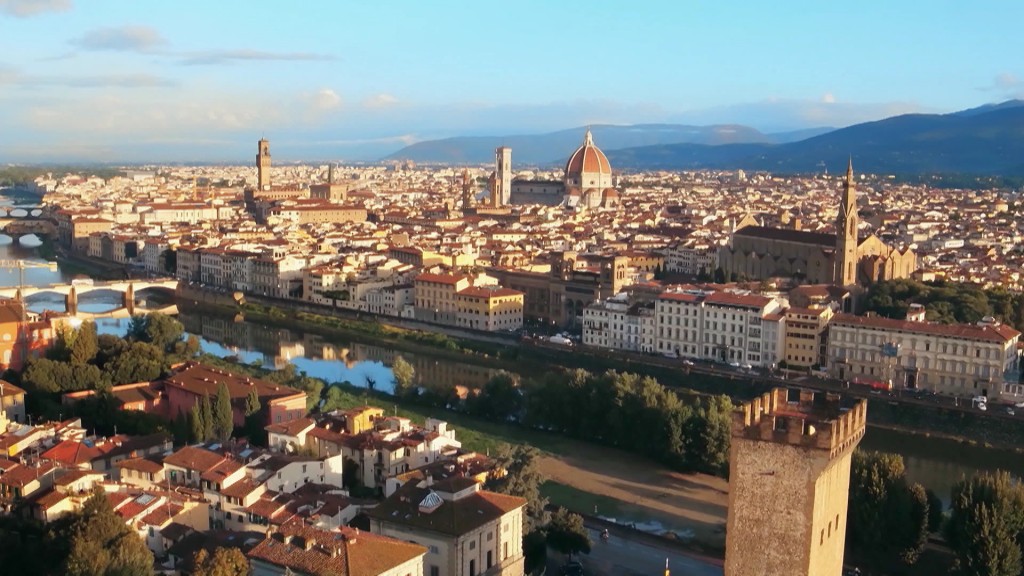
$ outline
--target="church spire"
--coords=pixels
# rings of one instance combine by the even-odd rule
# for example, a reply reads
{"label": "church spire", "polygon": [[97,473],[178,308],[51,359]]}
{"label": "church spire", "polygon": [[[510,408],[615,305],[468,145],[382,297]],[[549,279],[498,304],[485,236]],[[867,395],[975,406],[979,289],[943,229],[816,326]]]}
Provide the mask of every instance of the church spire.
{"label": "church spire", "polygon": [[858,241],[858,220],[856,194],[851,155],[836,218],[836,245],[834,283],[839,286],[850,286],[857,283]]}

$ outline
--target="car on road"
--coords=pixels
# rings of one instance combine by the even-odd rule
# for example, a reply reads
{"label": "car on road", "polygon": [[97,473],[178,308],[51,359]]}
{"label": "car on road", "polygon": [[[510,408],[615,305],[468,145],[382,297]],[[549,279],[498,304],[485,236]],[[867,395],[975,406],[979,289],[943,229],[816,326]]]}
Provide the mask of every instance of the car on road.
{"label": "car on road", "polygon": [[685,365],[688,366],[693,366],[694,364],[693,360],[685,359],[681,362]]}
{"label": "car on road", "polygon": [[561,576],[584,576],[584,571],[582,563],[578,561],[571,561],[563,565],[561,569]]}
{"label": "car on road", "polygon": [[985,411],[987,411],[987,404],[983,402],[978,402],[977,405],[978,410]]}
{"label": "car on road", "polygon": [[664,358],[671,359],[677,359],[678,355],[674,352],[666,352],[662,354]]}
{"label": "car on road", "polygon": [[745,363],[740,366],[743,370],[748,370],[748,371],[753,369],[753,367],[752,365],[748,363]]}
{"label": "car on road", "polygon": [[729,360],[728,365],[733,368],[738,368],[740,367],[740,363],[736,361],[730,361]]}
{"label": "car on road", "polygon": [[1024,408],[1024,401],[1020,402],[1018,402],[1014,404],[1014,407],[1019,408]]}
{"label": "car on road", "polygon": [[1013,416],[1015,415],[1015,411],[1014,407],[1007,407],[1006,409],[1006,413],[1011,416]]}

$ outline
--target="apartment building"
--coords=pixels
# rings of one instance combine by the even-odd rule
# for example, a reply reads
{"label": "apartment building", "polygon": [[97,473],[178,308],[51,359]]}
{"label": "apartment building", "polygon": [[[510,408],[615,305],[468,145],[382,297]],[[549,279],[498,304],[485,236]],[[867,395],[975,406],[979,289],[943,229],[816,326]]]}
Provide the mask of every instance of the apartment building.
{"label": "apartment building", "polygon": [[423,481],[408,481],[377,507],[366,511],[373,533],[425,546],[428,550],[424,560],[424,576],[475,576],[485,574],[489,576],[521,576],[524,572],[524,558],[522,548],[525,499],[482,490],[479,483],[470,478],[455,477],[435,482],[429,477]]}
{"label": "apartment building", "polygon": [[828,339],[828,364],[831,375],[836,378],[865,382],[879,382],[899,387],[918,388],[957,396],[1016,397],[1024,393],[1024,387],[1018,382],[1019,358],[1017,347],[1021,332],[987,317],[976,324],[938,324],[924,321],[924,307],[917,307],[906,320],[838,314],[831,321]]}
{"label": "apartment building", "polygon": [[523,312],[524,294],[518,291],[497,286],[471,286],[456,292],[457,326],[476,330],[493,331],[514,331],[523,327]]}
{"label": "apartment building", "polygon": [[583,332],[582,341],[584,345],[635,352],[650,353],[655,352],[655,311],[653,302],[639,302],[631,303],[625,293],[621,293],[604,301],[598,301],[584,309]]}
{"label": "apartment building", "polygon": [[785,310],[785,340],[783,360],[788,368],[795,369],[808,369],[814,366],[822,366],[826,365],[828,325],[833,316],[833,310],[828,307],[818,306],[810,308],[791,307]]}
{"label": "apartment building", "polygon": [[457,274],[443,274],[423,273],[416,277],[414,281],[415,298],[414,303],[414,317],[418,320],[443,324],[456,325],[458,321],[458,306],[457,293],[473,285],[472,276]]}

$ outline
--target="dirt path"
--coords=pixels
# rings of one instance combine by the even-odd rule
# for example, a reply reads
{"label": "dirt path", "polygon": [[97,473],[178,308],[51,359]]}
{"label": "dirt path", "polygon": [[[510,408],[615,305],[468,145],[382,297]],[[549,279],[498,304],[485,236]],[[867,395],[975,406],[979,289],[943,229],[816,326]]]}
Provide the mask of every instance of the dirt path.
{"label": "dirt path", "polygon": [[544,456],[541,460],[541,469],[550,480],[590,494],[602,496],[620,502],[622,506],[613,506],[612,513],[597,511],[602,516],[618,515],[617,521],[649,524],[656,521],[666,531],[672,531],[684,538],[692,537],[705,544],[724,547],[724,531],[728,500],[726,480],[701,474],[684,474],[672,471],[649,460],[616,450],[584,445],[572,456]]}

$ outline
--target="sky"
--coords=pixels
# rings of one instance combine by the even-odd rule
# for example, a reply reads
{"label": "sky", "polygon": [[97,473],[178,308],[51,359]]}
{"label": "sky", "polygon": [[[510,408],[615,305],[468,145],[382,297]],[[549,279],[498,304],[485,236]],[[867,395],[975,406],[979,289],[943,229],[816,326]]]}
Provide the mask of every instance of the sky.
{"label": "sky", "polygon": [[768,132],[853,124],[910,112],[943,113],[1024,96],[1023,2],[1000,0],[906,2],[863,0],[855,2],[720,0],[555,1],[345,0],[0,0],[0,162],[251,162],[260,136],[270,139],[275,160],[365,160],[378,158],[413,142],[450,136],[528,134],[602,123],[744,124]]}

